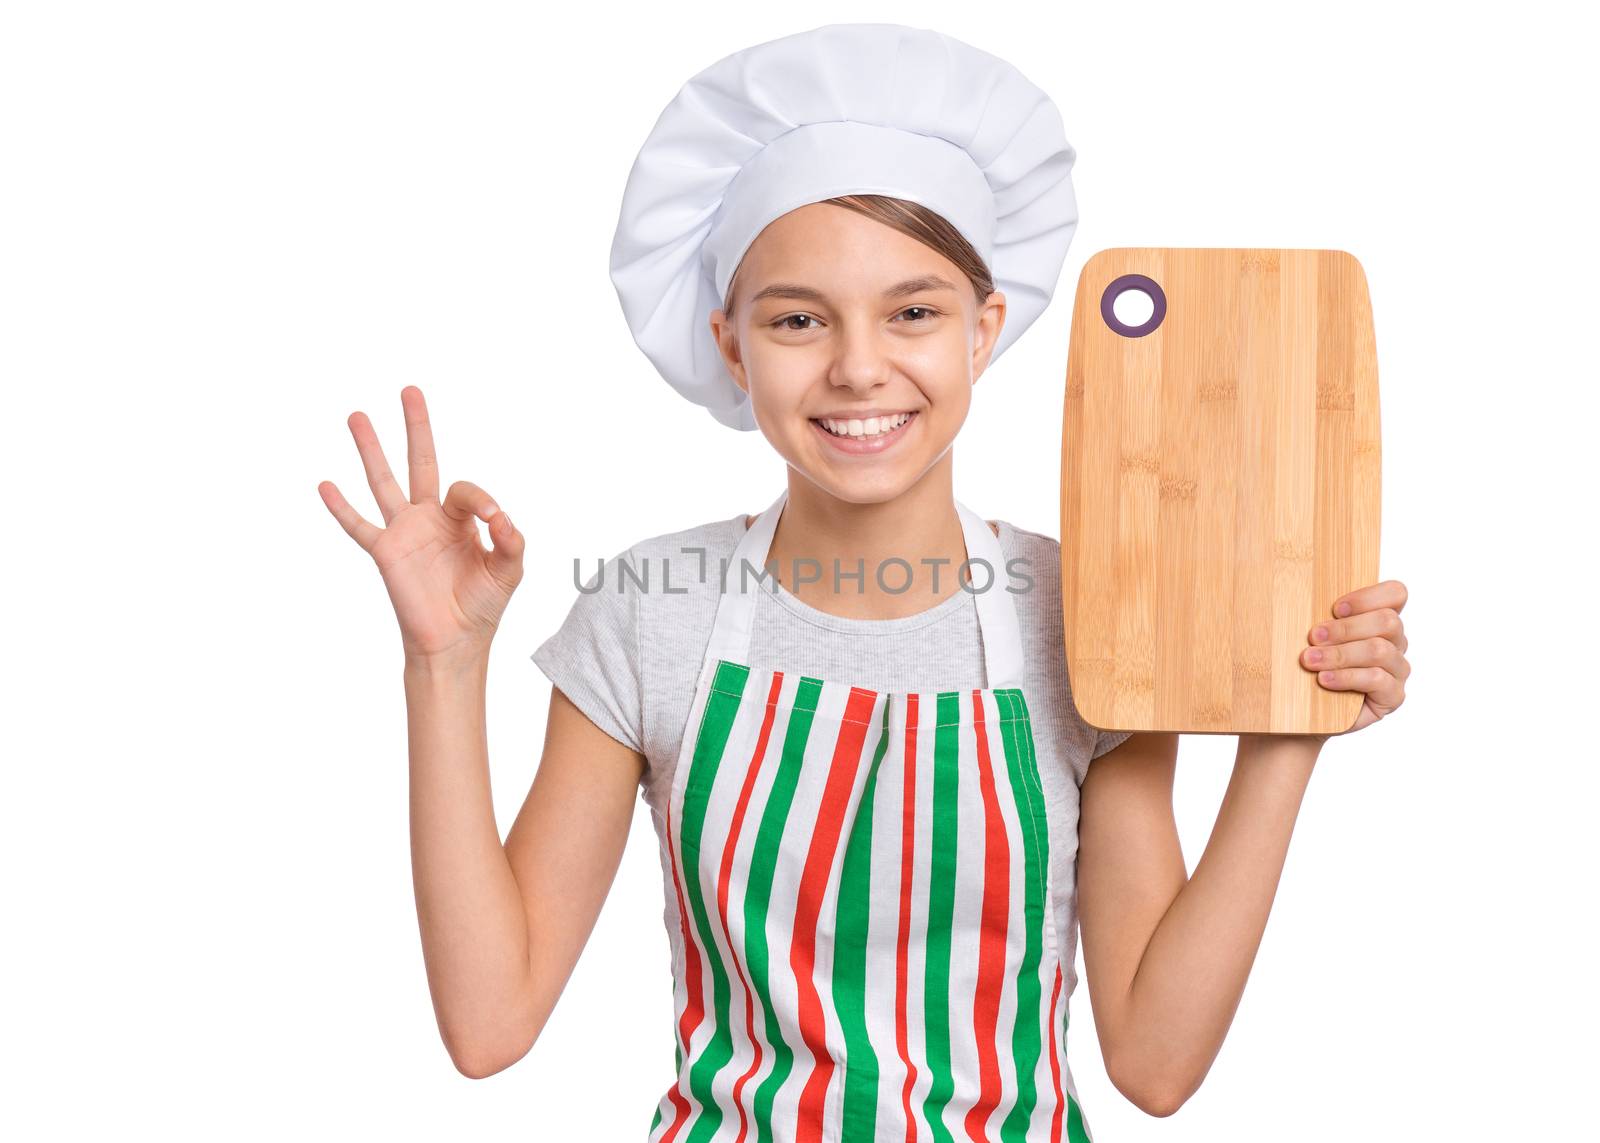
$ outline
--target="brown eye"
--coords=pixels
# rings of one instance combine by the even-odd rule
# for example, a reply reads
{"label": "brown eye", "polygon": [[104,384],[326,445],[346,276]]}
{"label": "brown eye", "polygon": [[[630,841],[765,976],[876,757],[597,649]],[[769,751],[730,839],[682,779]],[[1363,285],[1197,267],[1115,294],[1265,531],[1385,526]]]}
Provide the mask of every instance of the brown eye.
{"label": "brown eye", "polygon": [[809,314],[792,314],[779,319],[773,325],[779,328],[798,332],[802,332],[811,327],[799,327],[787,324],[795,320],[814,321]]}
{"label": "brown eye", "polygon": [[[913,313],[919,313],[928,315],[920,321],[929,320],[936,312],[928,307],[916,306],[912,306],[901,312],[901,318]],[[912,324],[917,324],[921,322],[913,319]]]}

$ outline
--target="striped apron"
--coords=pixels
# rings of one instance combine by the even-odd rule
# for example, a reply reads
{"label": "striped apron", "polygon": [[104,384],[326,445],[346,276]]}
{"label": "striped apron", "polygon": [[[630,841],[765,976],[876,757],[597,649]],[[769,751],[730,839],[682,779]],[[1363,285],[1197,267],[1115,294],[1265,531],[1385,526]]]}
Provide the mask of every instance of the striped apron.
{"label": "striped apron", "polygon": [[1051,884],[1046,813],[1023,692],[1022,640],[999,543],[981,518],[957,502],[969,558],[987,560],[991,572],[971,571],[989,688],[890,694],[748,662],[755,595],[786,491],[745,532],[729,565],[670,793],[665,833],[682,943],[674,957],[677,1079],[657,1104],[650,1143],[827,1143],[1090,1140],[1066,1063],[1067,1022]]}

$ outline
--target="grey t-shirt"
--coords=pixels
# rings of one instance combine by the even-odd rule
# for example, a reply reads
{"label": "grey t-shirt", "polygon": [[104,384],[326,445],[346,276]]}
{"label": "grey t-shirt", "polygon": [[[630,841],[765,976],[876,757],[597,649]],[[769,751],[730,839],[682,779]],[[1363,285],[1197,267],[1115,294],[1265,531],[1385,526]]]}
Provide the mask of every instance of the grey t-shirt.
{"label": "grey t-shirt", "polygon": [[[720,578],[745,530],[745,512],[731,518],[642,540],[610,558],[587,580],[563,624],[531,656],[552,682],[602,730],[647,758],[640,796],[650,808],[659,843],[668,934],[677,920],[664,828],[667,803],[698,676],[714,624]],[[1066,667],[1057,540],[995,520],[1006,567],[997,571],[996,591],[1012,585],[1021,629],[1025,662],[1023,693],[1030,717],[1049,824],[1050,876],[1067,997],[1075,986],[1078,791],[1091,760],[1123,742],[1129,732],[1098,731],[1082,721],[1072,701]],[[752,664],[836,680],[883,692],[950,690],[986,686],[974,593],[958,589],[930,608],[898,619],[862,620],[830,615],[769,580],[756,588],[750,657]]]}

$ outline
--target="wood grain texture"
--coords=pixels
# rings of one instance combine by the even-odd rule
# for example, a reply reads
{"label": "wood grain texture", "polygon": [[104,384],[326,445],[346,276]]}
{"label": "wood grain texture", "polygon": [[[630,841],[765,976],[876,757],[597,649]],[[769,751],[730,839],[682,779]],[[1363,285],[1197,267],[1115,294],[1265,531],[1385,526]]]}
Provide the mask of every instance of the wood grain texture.
{"label": "wood grain texture", "polygon": [[[1064,408],[1061,498],[1062,601],[1070,680],[1077,709],[1088,723],[1107,730],[1343,734],[1360,714],[1361,693],[1327,690],[1298,660],[1314,623],[1327,618],[1338,595],[1377,581],[1381,498],[1377,362],[1365,272],[1352,254],[1335,250],[1116,248],[1094,254],[1080,275],[1073,314]],[[1140,337],[1119,334],[1101,318],[1101,296],[1113,281],[1130,272],[1154,279],[1167,298],[1162,324]]]}

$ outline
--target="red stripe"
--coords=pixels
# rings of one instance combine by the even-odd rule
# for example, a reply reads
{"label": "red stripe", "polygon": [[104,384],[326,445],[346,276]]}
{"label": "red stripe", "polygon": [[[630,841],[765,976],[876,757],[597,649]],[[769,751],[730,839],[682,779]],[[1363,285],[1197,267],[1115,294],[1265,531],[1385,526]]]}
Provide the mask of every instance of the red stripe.
{"label": "red stripe", "polygon": [[790,957],[798,988],[798,1012],[801,1036],[816,1062],[798,1100],[797,1143],[820,1143],[823,1136],[823,1113],[826,1094],[834,1069],[834,1062],[826,1047],[824,1010],[814,982],[816,930],[823,897],[836,854],[849,797],[855,781],[868,723],[876,698],[876,692],[852,686],[799,885]]}
{"label": "red stripe", "polygon": [[1049,1032],[1049,1051],[1055,1102],[1050,1139],[1052,1143],[1060,1143],[1062,1132],[1062,1121],[1065,1099],[1061,1084],[1061,1075],[1056,1043],[1056,1018],[1057,1002],[1062,986],[1062,974],[1059,962],[1056,967],[1050,1007]]}
{"label": "red stripe", "polygon": [[[697,947],[689,929],[685,896],[680,877],[672,831],[672,804],[669,798],[666,828],[671,865],[685,953],[686,1004],[679,1021],[678,1034],[684,1064],[691,1061],[689,1047],[693,1032],[704,1017],[702,971]],[[683,1076],[681,1072],[669,1094],[675,1111],[672,1124],[659,1143],[671,1143],[687,1121],[689,1105],[682,1092]]]}
{"label": "red stripe", "polygon": [[902,858],[900,904],[896,975],[896,1029],[898,1050],[907,1073],[902,1092],[902,1103],[906,1126],[906,1143],[917,1143],[917,1128],[911,1105],[911,1096],[917,1073],[909,1054],[907,1005],[908,993],[908,957],[912,885],[913,881],[916,802],[916,740],[918,713],[918,694],[909,693],[906,700],[907,715],[903,793]]}
{"label": "red stripe", "polygon": [[1009,908],[1010,846],[1000,808],[988,745],[982,690],[971,691],[985,826],[984,880],[977,985],[973,1014],[979,1060],[980,1096],[964,1119],[968,1137],[977,1143],[987,1143],[986,1122],[1001,1099],[1001,1080],[996,1039],[1001,995],[1004,985],[1004,968]]}
{"label": "red stripe", "polygon": [[765,714],[755,749],[747,769],[747,774],[739,795],[724,849],[719,875],[717,903],[723,931],[727,935],[731,958],[744,988],[747,1035],[755,1054],[749,1069],[735,1082],[732,1094],[741,1121],[736,1143],[743,1143],[749,1130],[744,1106],[740,1101],[740,1093],[747,1082],[759,1069],[762,1058],[762,1048],[754,1027],[753,990],[744,972],[738,948],[732,938],[728,923],[727,905],[734,854],[760,765],[765,753],[774,721],[777,703],[783,680],[783,672],[775,671],[770,685]]}

